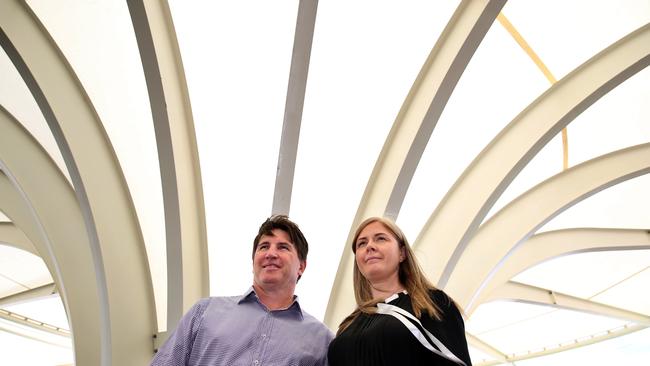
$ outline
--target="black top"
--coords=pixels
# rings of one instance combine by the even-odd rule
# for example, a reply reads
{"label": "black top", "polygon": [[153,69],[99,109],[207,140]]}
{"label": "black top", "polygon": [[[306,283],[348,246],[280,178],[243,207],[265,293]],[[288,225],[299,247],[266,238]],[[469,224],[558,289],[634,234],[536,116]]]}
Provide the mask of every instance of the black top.
{"label": "black top", "polygon": [[[459,366],[456,363],[436,354],[424,347],[406,327],[397,319],[391,315],[377,314],[370,315],[361,313],[347,329],[330,343],[328,354],[329,366],[366,365],[378,366],[383,365],[422,365]],[[448,348],[452,353],[465,362],[467,366],[471,365],[464,328],[464,323],[460,312],[447,295],[442,290],[434,290],[430,294],[433,301],[442,311],[441,322],[432,318],[425,312],[420,320],[423,326]],[[413,313],[410,296],[401,292],[398,297],[388,303]]]}

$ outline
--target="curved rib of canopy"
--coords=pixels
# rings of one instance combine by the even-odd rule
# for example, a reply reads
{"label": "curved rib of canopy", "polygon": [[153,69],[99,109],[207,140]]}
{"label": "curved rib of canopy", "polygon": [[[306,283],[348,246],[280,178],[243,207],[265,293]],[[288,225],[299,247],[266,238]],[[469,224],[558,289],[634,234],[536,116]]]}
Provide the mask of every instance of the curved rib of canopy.
{"label": "curved rib of canopy", "polygon": [[505,361],[498,359],[493,361],[481,362],[477,362],[475,366],[489,366],[507,363],[513,363],[517,361],[535,358],[582,347],[618,337],[633,333],[647,328],[646,326],[633,324],[634,325],[625,325],[615,329],[611,329],[604,332],[580,339],[577,339],[567,343],[550,345],[548,347],[544,347],[542,351],[530,351],[509,355]]}
{"label": "curved rib of canopy", "polygon": [[583,252],[646,249],[650,249],[650,234],[648,230],[638,229],[581,228],[574,228],[545,232],[534,235],[522,243],[508,257],[485,284],[479,292],[471,307],[464,309],[469,316],[481,304],[490,300],[492,290],[504,284],[519,273],[542,262],[558,256]]}
{"label": "curved rib of canopy", "polygon": [[504,363],[507,362],[507,355],[502,352],[491,345],[485,342],[478,337],[467,332],[465,332],[468,344],[477,349],[483,352],[488,355],[492,356],[496,360]]}
{"label": "curved rib of canopy", "polygon": [[318,0],[300,0],[298,10],[289,78],[278,161],[272,209],[272,214],[289,214],[299,138],[311,51],[318,4]]}
{"label": "curved rib of canopy", "polygon": [[[359,223],[369,216],[396,216],[416,167],[438,119],[451,93],[474,53],[504,4],[506,0],[484,1],[463,0],[460,4],[431,51],[399,112],[375,165],[356,214],[348,237],[349,241]],[[342,254],[324,318],[324,323],[333,328],[354,309],[355,305],[352,286],[352,264],[350,251],[344,250]]]}
{"label": "curved rib of canopy", "polygon": [[207,238],[205,222],[205,212],[198,154],[193,119],[181,57],[169,8],[166,1],[150,1],[134,0],[128,2],[148,89],[155,132],[160,166],[165,218],[167,257],[167,330],[174,329],[181,316],[199,299],[209,295],[209,283]]}
{"label": "curved rib of canopy", "polygon": [[68,338],[70,337],[70,333],[67,329],[63,329],[53,325],[49,324],[18,314],[2,309],[0,309],[0,319],[6,320],[23,326],[32,328],[40,331],[45,332],[63,337]]}
{"label": "curved rib of canopy", "polygon": [[50,297],[58,293],[55,283],[50,283],[38,287],[20,292],[7,296],[0,298],[0,307],[1,307],[27,301],[36,300]]}
{"label": "curved rib of canopy", "polygon": [[[74,184],[76,196],[85,224],[86,239],[92,252],[94,270],[97,280],[91,287],[100,290],[95,295],[99,301],[97,319],[101,319],[101,352],[74,349],[78,353],[91,353],[95,360],[87,364],[108,365],[144,364],[150,360],[153,349],[151,337],[157,330],[152,286],[142,235],[130,195],[119,164],[99,118],[75,74],[45,29],[22,0],[0,1],[0,42],[37,102],[55,138]],[[93,337],[82,333],[73,337],[78,338]],[[60,288],[64,293],[65,283],[60,283]],[[56,247],[66,244],[55,242]]]}
{"label": "curved rib of canopy", "polygon": [[[24,250],[38,256],[40,256],[36,250],[32,242],[27,238],[23,232],[19,229],[11,222],[0,222],[0,243],[1,243],[20,249]],[[2,110],[1,106],[0,110]],[[1,154],[0,157],[1,160]]]}
{"label": "curved rib of canopy", "polygon": [[564,171],[539,184],[517,198],[497,213],[479,229],[466,248],[449,280],[446,289],[462,307],[473,307],[478,293],[481,289],[518,245],[523,242],[539,228],[551,219],[576,203],[613,185],[650,172],[650,143],[624,149],[598,157]]}
{"label": "curved rib of canopy", "polygon": [[645,67],[650,63],[650,23],[621,39],[580,66],[555,84],[524,110],[478,155],[452,187],[429,218],[413,245],[418,250],[434,253],[431,261],[422,263],[423,268],[431,280],[441,288],[445,286],[459,259],[490,209],[509,184],[531,159],[559,132],[577,116],[608,92]]}
{"label": "curved rib of canopy", "polygon": [[573,310],[620,319],[646,326],[650,326],[650,316],[608,305],[562,293],[551,290],[512,281],[509,281],[496,288],[492,293],[490,300],[507,300],[554,307]]}
{"label": "curved rib of canopy", "polygon": [[39,256],[43,259],[60,291],[62,300],[67,312],[75,346],[75,358],[77,363],[98,364],[102,341],[101,314],[103,310],[99,301],[99,287],[106,285],[100,283],[95,272],[95,258],[91,250],[83,217],[72,188],[55,163],[32,136],[0,106],[0,163],[5,174],[0,174],[0,204],[3,210],[12,220],[14,224],[33,244]]}

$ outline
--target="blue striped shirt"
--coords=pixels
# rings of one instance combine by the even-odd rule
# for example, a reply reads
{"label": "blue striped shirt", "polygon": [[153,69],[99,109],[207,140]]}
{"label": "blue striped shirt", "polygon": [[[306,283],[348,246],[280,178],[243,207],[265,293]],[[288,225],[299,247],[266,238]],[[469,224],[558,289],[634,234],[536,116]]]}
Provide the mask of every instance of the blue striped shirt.
{"label": "blue striped shirt", "polygon": [[270,311],[260,302],[252,287],[242,296],[205,298],[196,303],[183,317],[173,333],[153,358],[151,366],[221,365],[234,366],[244,365],[259,366],[271,365],[294,366],[326,366],[328,346],[333,336],[330,330],[314,317],[301,310],[296,297],[291,305],[287,309]]}

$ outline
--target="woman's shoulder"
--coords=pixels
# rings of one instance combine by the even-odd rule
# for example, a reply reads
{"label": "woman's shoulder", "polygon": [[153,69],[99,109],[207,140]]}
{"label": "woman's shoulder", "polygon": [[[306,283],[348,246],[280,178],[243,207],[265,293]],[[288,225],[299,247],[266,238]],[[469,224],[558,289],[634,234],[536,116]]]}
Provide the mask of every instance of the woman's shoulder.
{"label": "woman's shoulder", "polygon": [[444,313],[446,313],[450,311],[456,314],[460,314],[461,311],[456,303],[447,293],[440,289],[429,289],[429,295],[433,303]]}
{"label": "woman's shoulder", "polygon": [[433,302],[440,306],[444,306],[445,307],[450,305],[454,303],[452,299],[442,290],[441,289],[433,288],[428,291],[430,297]]}

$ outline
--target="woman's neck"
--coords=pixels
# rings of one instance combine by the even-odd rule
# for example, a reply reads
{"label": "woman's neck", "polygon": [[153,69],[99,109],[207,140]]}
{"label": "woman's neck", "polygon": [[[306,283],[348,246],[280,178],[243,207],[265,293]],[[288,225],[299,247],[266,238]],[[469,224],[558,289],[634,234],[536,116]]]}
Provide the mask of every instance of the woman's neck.
{"label": "woman's neck", "polygon": [[385,299],[394,294],[405,290],[404,286],[396,279],[390,279],[392,280],[384,281],[372,282],[370,283],[373,299],[381,300]]}

